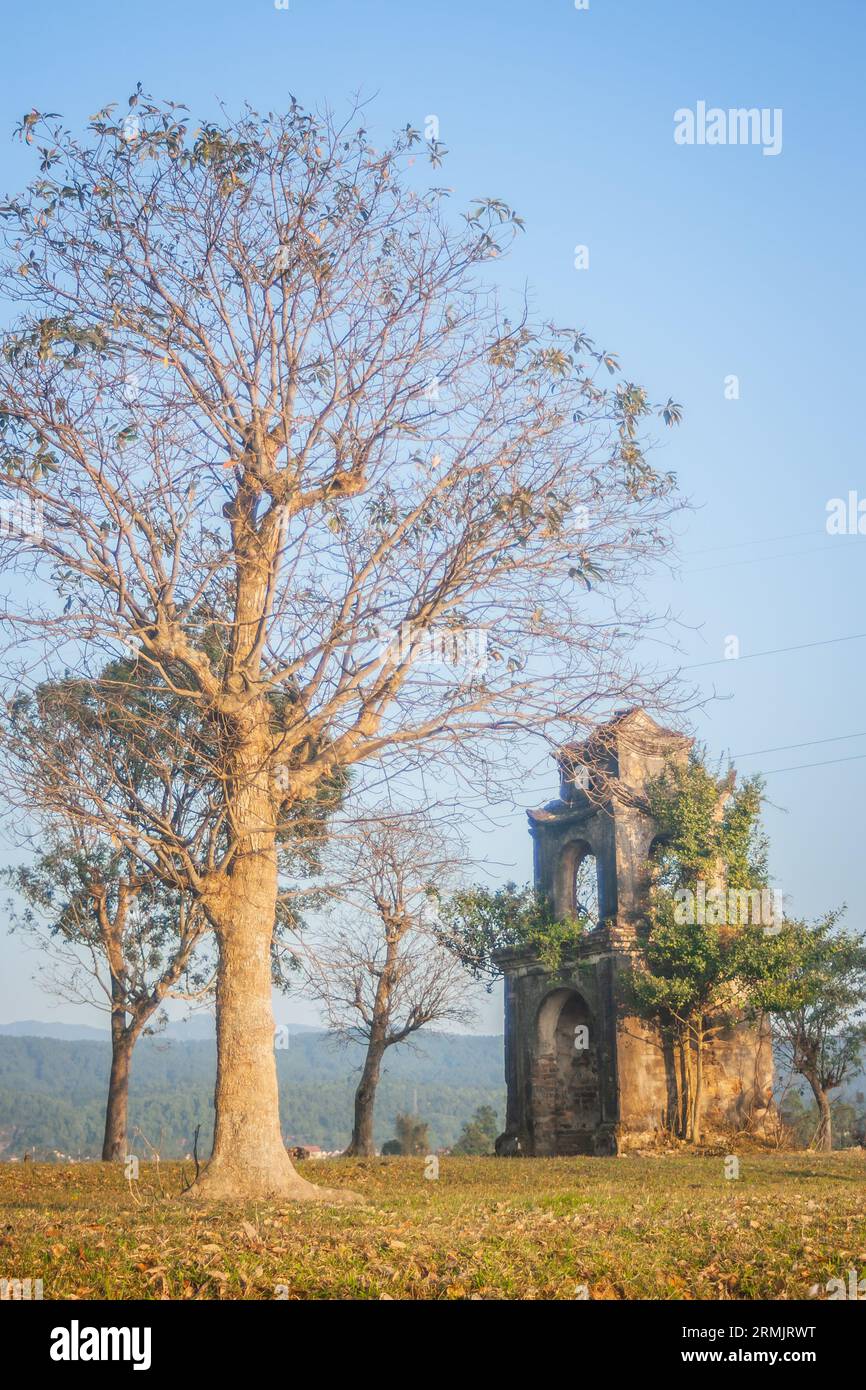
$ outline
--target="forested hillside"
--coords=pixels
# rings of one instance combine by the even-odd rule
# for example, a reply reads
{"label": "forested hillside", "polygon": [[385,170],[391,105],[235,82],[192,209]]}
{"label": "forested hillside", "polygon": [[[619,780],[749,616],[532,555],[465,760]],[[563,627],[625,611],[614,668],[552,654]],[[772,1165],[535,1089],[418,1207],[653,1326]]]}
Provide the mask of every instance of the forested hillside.
{"label": "forested hillside", "polygon": [[[99,1157],[110,1052],[108,1043],[0,1035],[0,1160],[35,1152],[40,1157]],[[464,1123],[480,1104],[490,1104],[502,1119],[504,1112],[502,1038],[430,1034],[413,1048],[395,1049],[385,1064],[377,1106],[376,1143],[393,1136],[395,1113],[415,1108],[428,1123],[432,1147],[444,1147],[455,1141]],[[196,1125],[200,1125],[199,1154],[208,1155],[212,1135],[215,1046],[209,1041],[181,1042],[163,1038],[144,1038],[134,1055],[130,1107],[131,1149],[144,1155],[150,1143],[165,1157],[179,1157],[191,1152]],[[353,1093],[360,1065],[360,1048],[341,1048],[321,1033],[291,1034],[288,1048],[276,1051],[283,1132],[288,1143],[315,1143],[328,1150],[342,1147],[350,1136]]]}

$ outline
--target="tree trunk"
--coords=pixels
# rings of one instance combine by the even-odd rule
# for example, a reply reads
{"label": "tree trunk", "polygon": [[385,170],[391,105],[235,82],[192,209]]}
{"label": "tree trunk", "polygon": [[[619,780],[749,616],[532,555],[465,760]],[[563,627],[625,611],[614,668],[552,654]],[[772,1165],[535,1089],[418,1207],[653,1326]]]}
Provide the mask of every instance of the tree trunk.
{"label": "tree trunk", "polygon": [[680,1067],[681,1071],[680,1124],[680,1133],[682,1138],[688,1141],[691,1136],[692,1092],[692,1072],[690,1039],[687,1028],[683,1028],[680,1035]]}
{"label": "tree trunk", "polygon": [[704,1084],[704,1037],[703,1018],[699,1017],[694,1026],[695,1049],[696,1053],[693,1107],[692,1114],[692,1142],[699,1143],[701,1138]]}
{"label": "tree trunk", "polygon": [[386,1041],[392,1004],[392,991],[398,963],[400,942],[404,933],[407,919],[401,912],[397,911],[387,920],[383,918],[386,942],[385,960],[376,987],[366,1058],[360,1082],[356,1091],[353,1134],[345,1155],[372,1156],[375,1151],[373,1136],[374,1109],[382,1059],[387,1045]]}
{"label": "tree trunk", "polygon": [[825,1091],[821,1085],[817,1074],[806,1071],[805,1075],[813,1092],[819,1111],[819,1125],[811,1147],[819,1151],[828,1152],[832,1150],[832,1120],[829,1100]]}
{"label": "tree trunk", "polygon": [[282,525],[272,518],[256,528],[257,486],[244,478],[228,510],[237,565],[235,622],[226,692],[238,701],[227,717],[228,775],[225,786],[232,840],[233,860],[204,903],[216,929],[219,957],[217,981],[217,1066],[214,1143],[210,1163],[188,1193],[193,1198],[244,1200],[253,1199],[352,1200],[355,1195],[316,1187],[296,1174],[281,1136],[271,993],[271,948],[278,894],[277,835],[278,812],[272,782],[271,708],[265,698],[250,698],[247,692],[261,669],[260,640]]}
{"label": "tree trunk", "polygon": [[202,1175],[186,1194],[194,1199],[278,1199],[336,1201],[356,1200],[353,1193],[317,1187],[296,1174],[281,1134],[274,1040],[275,1027],[272,1008],[270,947],[275,916],[277,884],[275,856],[252,853],[237,862],[216,916],[219,963],[217,982],[217,1076],[215,1092],[215,1134],[211,1159]]}
{"label": "tree trunk", "polygon": [[375,1102],[380,1073],[381,1060],[384,1053],[384,1045],[371,1043],[368,1048],[362,1075],[355,1094],[354,1109],[354,1121],[351,1141],[345,1152],[347,1156],[373,1156],[375,1152],[373,1132]]}
{"label": "tree trunk", "polygon": [[112,1058],[107,1101],[102,1160],[106,1162],[125,1161],[127,1150],[128,1108],[128,1094],[131,1056],[135,1040],[122,1029],[116,1030],[112,1018]]}
{"label": "tree trunk", "polygon": [[217,1073],[215,1093],[215,1129],[213,1151],[207,1169],[192,1190],[194,1195],[211,1198],[300,1197],[313,1195],[313,1185],[296,1175],[281,1135],[271,996],[270,948],[276,901],[275,871],[265,856],[251,855],[237,865],[222,903],[216,935],[219,949],[216,1003],[217,1025]]}

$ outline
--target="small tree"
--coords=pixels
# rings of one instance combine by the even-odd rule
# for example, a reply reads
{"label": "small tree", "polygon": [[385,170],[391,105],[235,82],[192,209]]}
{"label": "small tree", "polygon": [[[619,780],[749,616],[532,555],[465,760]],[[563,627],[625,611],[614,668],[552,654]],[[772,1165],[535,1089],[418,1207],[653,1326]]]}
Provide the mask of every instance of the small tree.
{"label": "small tree", "polygon": [[678,1097],[679,1101],[678,1125],[682,1136],[692,1143],[700,1140],[704,1086],[704,1060],[706,1044],[745,1003],[740,967],[740,941],[729,930],[713,925],[676,922],[670,904],[658,899],[653,909],[652,924],[642,943],[642,955],[632,972],[631,993],[639,1011],[673,1032],[679,1057]]}
{"label": "small tree", "polygon": [[318,936],[307,939],[299,964],[310,992],[323,1004],[330,1031],[343,1041],[361,1042],[365,1049],[364,1064],[355,1095],[352,1135],[346,1154],[371,1156],[375,1151],[373,1133],[375,1101],[384,1055],[432,1022],[466,1022],[470,1012],[466,1000],[468,982],[453,955],[446,950],[433,927],[434,883],[442,883],[457,870],[457,856],[427,818],[414,814],[375,817],[352,826],[349,838],[340,843],[339,828],[334,833],[327,868],[341,883],[323,893],[332,910]]}
{"label": "small tree", "polygon": [[759,955],[748,960],[754,1004],[769,1013],[776,1046],[792,1070],[806,1078],[815,1099],[819,1120],[812,1147],[828,1152],[832,1147],[832,1115],[829,1094],[857,1073],[866,1039],[866,933],[837,930],[840,912],[830,912],[816,922],[786,921],[780,931],[765,941]]}
{"label": "small tree", "polygon": [[[632,972],[632,997],[639,1012],[673,1032],[680,1063],[678,1124],[683,1137],[694,1143],[701,1135],[704,1088],[705,1043],[749,1003],[742,957],[748,940],[751,956],[758,956],[764,938],[760,923],[729,919],[730,892],[759,896],[766,883],[766,841],[760,827],[761,782],[753,777],[737,787],[732,772],[722,779],[711,775],[698,753],[685,763],[670,765],[646,790],[648,807],[660,829],[659,850],[651,866],[653,877],[649,918],[638,938],[641,953]],[[702,905],[709,896],[712,911]]]}
{"label": "small tree", "polygon": [[206,947],[208,923],[200,907],[141,872],[140,866],[101,838],[71,826],[67,840],[55,835],[49,848],[28,865],[4,871],[6,880],[21,895],[27,907],[21,912],[10,904],[11,926],[35,936],[51,958],[50,987],[55,994],[107,1010],[110,1019],[111,1057],[102,1157],[104,1161],[123,1160],[127,1150],[129,1081],[133,1047],[167,998],[199,999],[212,989],[213,970]]}
{"label": "small tree", "polygon": [[428,1131],[428,1124],[416,1115],[398,1112],[395,1119],[396,1140],[399,1145],[399,1152],[405,1156],[423,1156],[429,1152],[430,1143]]}
{"label": "small tree", "polygon": [[453,1154],[472,1155],[488,1155],[493,1153],[499,1129],[496,1113],[490,1105],[483,1105],[477,1109],[469,1121],[464,1124],[462,1131],[452,1150]]}
{"label": "small tree", "polygon": [[[108,663],[97,683],[70,677],[40,684],[32,695],[18,694],[0,718],[6,736],[35,765],[46,755],[73,768],[99,751],[104,769],[97,782],[102,814],[84,818],[60,796],[51,777],[32,782],[26,823],[14,827],[22,843],[49,844],[31,864],[6,872],[7,881],[24,897],[28,910],[13,917],[13,924],[35,933],[51,957],[54,992],[109,1009],[112,1052],[103,1156],[106,1160],[122,1156],[126,1138],[130,1064],[135,1043],[166,998],[198,999],[213,989],[212,932],[200,899],[168,881],[160,871],[101,827],[119,816],[145,830],[148,806],[160,801],[164,821],[192,845],[203,806],[215,796],[214,733],[206,721],[196,722],[174,691],[155,688],[136,660]],[[277,906],[273,950],[285,962],[285,944],[298,929],[301,907],[312,901],[308,881],[317,869],[328,818],[340,803],[343,781],[336,777],[320,785],[313,796],[298,802],[280,832],[278,850],[284,885]]]}

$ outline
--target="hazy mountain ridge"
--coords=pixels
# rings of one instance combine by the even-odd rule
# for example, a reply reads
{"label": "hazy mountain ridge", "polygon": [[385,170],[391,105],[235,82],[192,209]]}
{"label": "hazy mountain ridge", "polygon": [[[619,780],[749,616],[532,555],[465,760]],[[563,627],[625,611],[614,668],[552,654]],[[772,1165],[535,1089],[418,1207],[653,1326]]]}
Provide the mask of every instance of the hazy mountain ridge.
{"label": "hazy mountain ridge", "polygon": [[[73,1041],[107,1041],[110,1035],[107,1023],[104,1027],[37,1020],[24,1020],[0,1025],[0,1036],[37,1037]],[[154,1036],[189,1041],[215,1038],[215,1021],[212,1015],[196,1014],[185,1020],[171,1022]],[[311,1033],[322,1033],[321,1028],[300,1023],[283,1024],[290,1034]]]}

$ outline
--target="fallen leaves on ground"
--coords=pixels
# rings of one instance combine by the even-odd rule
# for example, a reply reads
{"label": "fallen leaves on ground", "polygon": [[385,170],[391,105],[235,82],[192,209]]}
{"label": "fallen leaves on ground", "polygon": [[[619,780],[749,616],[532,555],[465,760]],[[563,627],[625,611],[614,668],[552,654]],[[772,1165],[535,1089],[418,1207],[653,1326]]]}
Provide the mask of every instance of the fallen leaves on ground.
{"label": "fallen leaves on ground", "polygon": [[366,1205],[340,1207],[259,1203],[198,1209],[180,1200],[181,1165],[142,1163],[133,1194],[120,1165],[0,1165],[0,1278],[43,1278],[44,1298],[247,1299],[576,1299],[584,1288],[591,1299],[798,1299],[852,1268],[866,1273],[866,1154],[849,1151],[831,1154],[744,1154],[738,1180],[726,1180],[722,1158],[679,1154],[657,1158],[508,1160],[442,1157],[439,1181],[424,1180],[424,1159],[337,1160],[299,1165],[309,1179],[361,1191]]}

